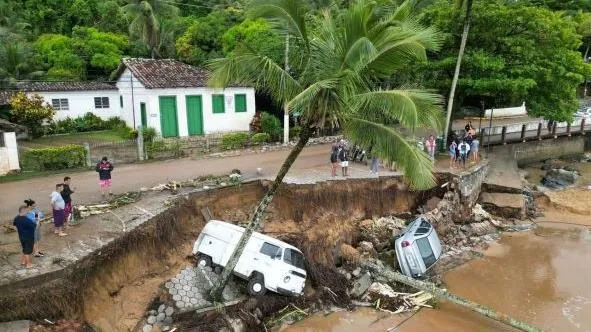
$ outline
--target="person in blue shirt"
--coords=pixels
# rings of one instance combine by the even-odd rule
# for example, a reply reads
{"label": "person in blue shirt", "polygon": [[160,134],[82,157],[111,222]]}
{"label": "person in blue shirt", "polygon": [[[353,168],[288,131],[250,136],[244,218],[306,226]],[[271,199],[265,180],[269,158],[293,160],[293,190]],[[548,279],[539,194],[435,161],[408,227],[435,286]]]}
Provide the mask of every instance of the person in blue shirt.
{"label": "person in blue shirt", "polygon": [[22,248],[21,266],[22,264],[28,269],[33,268],[31,254],[33,253],[34,241],[34,235],[36,227],[35,222],[30,219],[26,216],[30,209],[25,205],[19,206],[19,215],[14,218],[13,224],[17,229]]}
{"label": "person in blue shirt", "polygon": [[41,224],[40,221],[43,217],[43,214],[32,199],[28,199],[24,201],[29,209],[29,211],[26,216],[30,219],[35,222],[36,225],[34,237],[34,244],[33,257],[43,257],[45,254],[39,250],[39,245],[41,237],[41,232],[40,228]]}

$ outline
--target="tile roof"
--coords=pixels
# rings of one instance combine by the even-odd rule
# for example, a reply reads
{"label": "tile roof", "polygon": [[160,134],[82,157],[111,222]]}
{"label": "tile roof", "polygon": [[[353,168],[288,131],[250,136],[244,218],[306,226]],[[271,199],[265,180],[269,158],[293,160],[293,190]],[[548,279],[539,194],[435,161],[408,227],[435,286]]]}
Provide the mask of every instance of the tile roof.
{"label": "tile roof", "polygon": [[16,91],[10,90],[1,90],[0,93],[0,106],[7,105],[9,105],[11,97],[15,94],[16,94]]}
{"label": "tile roof", "polygon": [[88,81],[74,81],[52,82],[46,81],[42,82],[41,81],[37,82],[22,82],[17,85],[18,90],[29,92],[37,92],[64,91],[85,91],[108,90],[117,90],[117,87],[113,84],[104,82]]}
{"label": "tile roof", "polygon": [[209,73],[206,69],[195,67],[173,59],[152,59],[130,58],[125,58],[115,74],[117,80],[123,72],[125,68],[129,68],[135,77],[147,88],[173,88],[196,87],[205,87],[206,85]]}

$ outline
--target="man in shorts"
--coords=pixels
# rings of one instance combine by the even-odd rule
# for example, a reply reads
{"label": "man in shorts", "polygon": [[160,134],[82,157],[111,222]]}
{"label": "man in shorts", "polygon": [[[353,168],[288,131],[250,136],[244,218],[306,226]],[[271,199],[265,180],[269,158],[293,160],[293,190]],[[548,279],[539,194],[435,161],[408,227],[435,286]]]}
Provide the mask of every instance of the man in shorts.
{"label": "man in shorts", "polygon": [[338,155],[338,159],[340,163],[342,171],[342,176],[347,177],[348,175],[348,153],[346,147],[342,142],[339,147]]}
{"label": "man in shorts", "polygon": [[466,160],[468,157],[468,156],[470,149],[470,145],[466,142],[463,140],[462,140],[458,147],[459,152],[460,162],[465,169]]}
{"label": "man in shorts", "polygon": [[61,195],[65,203],[64,213],[65,215],[65,224],[66,228],[70,226],[67,226],[71,216],[72,212],[72,200],[71,196],[74,192],[70,186],[71,182],[71,178],[69,176],[65,176],[67,177],[64,177],[63,188]]}
{"label": "man in shorts", "polygon": [[65,216],[65,204],[64,200],[61,195],[63,188],[63,184],[59,183],[60,184],[56,184],[56,190],[52,192],[50,197],[51,199],[51,205],[53,213],[54,231],[57,235],[61,236],[65,236],[69,234],[63,233],[62,227],[64,226]]}
{"label": "man in shorts", "polygon": [[96,166],[96,170],[99,174],[99,182],[101,195],[104,197],[107,190],[109,191],[109,195],[112,195],[111,188],[111,173],[113,169],[113,165],[109,162],[107,157],[105,155],[100,162]]}
{"label": "man in shorts", "polygon": [[33,252],[34,242],[34,236],[36,224],[26,216],[29,210],[29,208],[25,205],[19,206],[19,215],[15,217],[13,223],[16,228],[18,232],[19,238],[22,248],[21,265],[25,266],[28,269],[33,268],[31,256]]}

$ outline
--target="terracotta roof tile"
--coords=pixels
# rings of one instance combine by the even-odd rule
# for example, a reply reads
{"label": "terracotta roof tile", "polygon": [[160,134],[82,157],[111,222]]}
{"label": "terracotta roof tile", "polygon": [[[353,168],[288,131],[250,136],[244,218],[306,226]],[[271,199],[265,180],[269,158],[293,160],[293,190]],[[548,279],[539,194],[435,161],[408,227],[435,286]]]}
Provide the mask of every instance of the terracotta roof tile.
{"label": "terracotta roof tile", "polygon": [[[206,86],[209,72],[207,70],[189,65],[179,61],[171,59],[151,59],[127,58],[122,61],[125,67],[129,68],[136,78],[147,88],[173,88],[196,87],[202,87]],[[124,68],[120,67],[117,75],[121,74]]]}
{"label": "terracotta roof tile", "polygon": [[117,87],[113,84],[103,82],[89,81],[75,81],[53,82],[46,81],[44,82],[24,82],[17,84],[17,89],[28,92],[59,91],[85,91],[108,90],[117,90]]}

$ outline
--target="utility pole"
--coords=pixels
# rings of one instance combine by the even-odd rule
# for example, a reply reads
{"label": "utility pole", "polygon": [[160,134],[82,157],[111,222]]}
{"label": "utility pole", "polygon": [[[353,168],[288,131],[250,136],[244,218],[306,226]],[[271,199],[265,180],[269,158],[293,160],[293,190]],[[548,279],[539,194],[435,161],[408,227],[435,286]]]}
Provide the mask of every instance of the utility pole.
{"label": "utility pole", "polygon": [[[285,102],[284,107],[284,115],[283,124],[284,128],[283,133],[283,144],[286,145],[289,143],[289,112],[287,106],[287,102]],[[289,35],[286,35],[285,42],[285,57],[284,68],[286,72],[289,72]]]}

